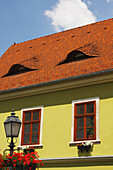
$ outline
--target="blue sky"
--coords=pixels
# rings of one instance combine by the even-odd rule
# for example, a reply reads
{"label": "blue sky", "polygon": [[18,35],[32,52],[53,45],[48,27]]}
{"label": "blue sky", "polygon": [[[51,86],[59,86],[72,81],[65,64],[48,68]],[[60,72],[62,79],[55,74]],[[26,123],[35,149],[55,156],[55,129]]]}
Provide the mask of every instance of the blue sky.
{"label": "blue sky", "polygon": [[50,34],[51,34],[68,29],[84,25],[103,20],[108,19],[113,17],[113,0],[0,0],[0,57],[14,42],[18,43]]}

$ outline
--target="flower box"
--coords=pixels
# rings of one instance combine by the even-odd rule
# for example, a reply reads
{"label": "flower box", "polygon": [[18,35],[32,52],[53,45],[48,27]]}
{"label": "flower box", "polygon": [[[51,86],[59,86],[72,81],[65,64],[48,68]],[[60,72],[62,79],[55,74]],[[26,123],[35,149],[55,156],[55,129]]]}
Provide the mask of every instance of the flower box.
{"label": "flower box", "polygon": [[88,151],[92,151],[93,147],[93,143],[90,141],[86,141],[88,142],[82,142],[84,143],[77,144],[77,148],[82,152],[85,151],[90,152]]}
{"label": "flower box", "polygon": [[81,152],[85,151],[89,152],[89,151],[91,148],[91,146],[86,146],[81,145],[77,146],[78,148]]}

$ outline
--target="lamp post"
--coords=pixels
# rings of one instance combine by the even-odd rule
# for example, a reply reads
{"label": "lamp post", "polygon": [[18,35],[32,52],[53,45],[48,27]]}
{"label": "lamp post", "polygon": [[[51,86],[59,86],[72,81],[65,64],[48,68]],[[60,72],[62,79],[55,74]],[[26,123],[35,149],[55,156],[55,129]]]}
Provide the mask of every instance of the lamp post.
{"label": "lamp post", "polygon": [[14,137],[18,137],[21,125],[21,121],[19,119],[17,115],[16,117],[13,109],[11,115],[12,116],[8,116],[4,123],[5,133],[6,133],[6,137],[11,137],[11,141],[9,145],[8,145],[10,148],[10,155],[13,155],[14,148],[15,146],[13,140]]}

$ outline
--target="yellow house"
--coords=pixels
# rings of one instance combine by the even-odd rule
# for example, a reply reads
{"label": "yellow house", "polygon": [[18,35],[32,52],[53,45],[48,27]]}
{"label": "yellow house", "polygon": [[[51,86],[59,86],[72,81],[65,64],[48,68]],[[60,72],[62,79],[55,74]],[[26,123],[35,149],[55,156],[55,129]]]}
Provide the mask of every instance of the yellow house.
{"label": "yellow house", "polygon": [[21,119],[22,123],[20,134],[16,146],[22,148],[32,146],[37,150],[44,164],[40,169],[50,170],[92,170],[96,169],[103,170],[113,170],[113,39],[113,19],[109,19],[104,21],[69,30],[51,35],[13,45],[1,56],[0,61],[0,122],[0,147],[3,152],[8,146],[4,130],[3,123],[12,110],[13,108],[17,116]]}

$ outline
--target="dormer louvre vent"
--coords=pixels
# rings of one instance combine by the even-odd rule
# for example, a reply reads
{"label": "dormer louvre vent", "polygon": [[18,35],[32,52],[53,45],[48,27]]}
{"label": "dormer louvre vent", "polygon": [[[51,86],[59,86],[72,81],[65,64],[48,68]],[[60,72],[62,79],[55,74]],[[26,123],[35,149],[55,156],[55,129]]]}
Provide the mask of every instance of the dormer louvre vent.
{"label": "dormer louvre vent", "polygon": [[31,69],[20,64],[15,64],[12,66],[11,67],[8,72],[8,73],[2,76],[3,77],[12,76],[24,73],[31,71],[37,70],[35,69]]}
{"label": "dormer louvre vent", "polygon": [[77,50],[74,50],[68,54],[65,60],[64,60],[58,64],[56,65],[67,64],[65,63],[75,62],[87,59],[92,58],[98,57],[96,56],[92,56],[86,55],[86,54],[82,52]]}

